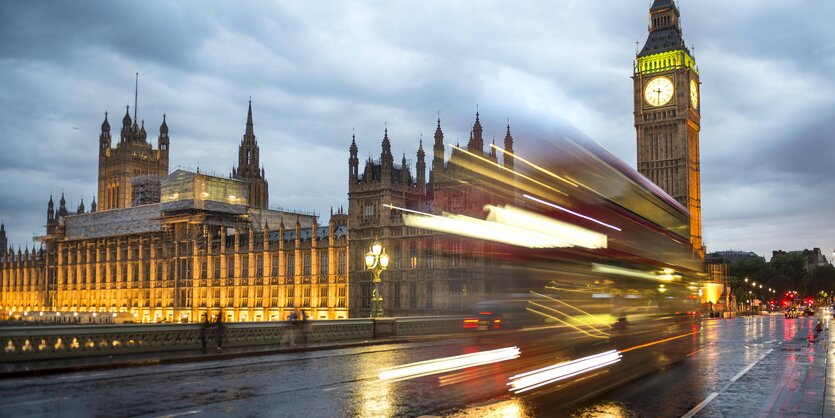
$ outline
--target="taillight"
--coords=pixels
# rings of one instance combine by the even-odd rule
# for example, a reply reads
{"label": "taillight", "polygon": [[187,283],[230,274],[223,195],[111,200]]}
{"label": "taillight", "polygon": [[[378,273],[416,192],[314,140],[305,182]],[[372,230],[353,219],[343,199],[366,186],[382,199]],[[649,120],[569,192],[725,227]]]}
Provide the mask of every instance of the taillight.
{"label": "taillight", "polygon": [[494,319],[493,324],[493,329],[500,329],[501,327],[501,320],[499,319]]}
{"label": "taillight", "polygon": [[474,329],[478,327],[479,320],[477,319],[465,319],[464,321],[463,328],[466,329]]}

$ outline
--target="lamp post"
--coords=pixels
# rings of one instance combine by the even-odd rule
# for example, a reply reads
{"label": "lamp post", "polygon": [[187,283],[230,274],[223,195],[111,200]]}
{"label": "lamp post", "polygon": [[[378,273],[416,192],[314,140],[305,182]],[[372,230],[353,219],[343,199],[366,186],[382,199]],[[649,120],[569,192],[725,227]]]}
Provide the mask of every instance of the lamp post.
{"label": "lamp post", "polygon": [[748,305],[749,301],[749,297],[748,284],[749,278],[747,277],[744,278],[745,285],[746,305],[746,311],[750,310],[749,309]]}
{"label": "lamp post", "polygon": [[371,318],[383,316],[383,299],[380,290],[381,274],[387,267],[389,263],[389,257],[379,241],[375,241],[372,245],[370,251],[365,254],[365,262],[367,269],[371,271],[373,275],[373,287],[371,301]]}

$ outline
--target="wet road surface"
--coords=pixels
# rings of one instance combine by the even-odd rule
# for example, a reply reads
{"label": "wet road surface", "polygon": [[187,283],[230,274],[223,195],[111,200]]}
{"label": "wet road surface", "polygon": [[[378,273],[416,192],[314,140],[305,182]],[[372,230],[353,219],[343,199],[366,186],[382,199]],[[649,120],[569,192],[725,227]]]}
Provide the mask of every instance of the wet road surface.
{"label": "wet road surface", "polygon": [[403,364],[497,348],[496,342],[475,338],[355,348],[173,365],[142,367],[0,381],[0,416],[308,416],[539,416],[687,416],[708,417],[741,416],[822,416],[831,406],[832,388],[824,389],[830,333],[825,331],[813,344],[807,340],[818,318],[786,319],[779,315],[723,320],[705,320],[699,336],[701,348],[685,360],[568,410],[545,399],[525,400],[506,395],[496,396],[495,388],[507,382],[495,364],[472,368],[468,377],[464,371],[400,381],[380,381],[378,370]]}
{"label": "wet road surface", "polygon": [[[830,381],[835,372],[835,358],[829,349],[831,332],[825,331],[812,343],[810,337],[819,318],[784,319],[782,315],[704,321],[700,335],[701,349],[683,361],[644,377],[579,406],[563,409],[558,405],[551,404],[547,398],[533,401],[516,399],[498,400],[451,411],[443,415],[462,416],[561,416],[584,417],[827,417],[835,415],[835,385]],[[835,321],[823,319],[825,328],[835,325]],[[831,368],[830,379],[826,379],[826,367]],[[833,358],[827,365],[827,355]]]}

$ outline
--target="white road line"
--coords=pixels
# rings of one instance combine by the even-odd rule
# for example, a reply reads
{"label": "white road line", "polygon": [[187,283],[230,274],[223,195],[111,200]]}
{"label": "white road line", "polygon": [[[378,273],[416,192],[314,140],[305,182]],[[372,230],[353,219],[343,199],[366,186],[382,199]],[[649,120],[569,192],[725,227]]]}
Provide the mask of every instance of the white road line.
{"label": "white road line", "polygon": [[731,379],[731,382],[734,382],[740,378],[749,371],[753,367],[769,354],[774,350],[771,349],[767,351],[766,351],[764,355],[754,362],[750,364]]}
{"label": "white road line", "polygon": [[715,398],[718,396],[718,392],[712,392],[707,398],[697,405],[692,409],[682,416],[682,418],[690,418],[692,417],[707,405]]}
{"label": "white road line", "polygon": [[181,416],[189,415],[193,415],[198,413],[202,411],[200,410],[190,410],[192,411],[188,411],[180,413],[167,415],[163,415],[157,418],[171,418]]}
{"label": "white road line", "polygon": [[41,403],[49,402],[58,401],[69,399],[69,397],[59,397],[61,398],[44,399],[29,401],[22,402],[10,404],[5,404],[4,406],[8,407],[17,406],[27,405]]}
{"label": "white road line", "polygon": [[724,392],[732,383],[736,381],[748,372],[752,368],[761,361],[774,350],[769,349],[758,359],[754,362],[745,367],[745,368],[732,378],[728,384],[718,392],[712,392],[708,397],[685,414],[680,418],[691,418],[706,406],[722,392]]}

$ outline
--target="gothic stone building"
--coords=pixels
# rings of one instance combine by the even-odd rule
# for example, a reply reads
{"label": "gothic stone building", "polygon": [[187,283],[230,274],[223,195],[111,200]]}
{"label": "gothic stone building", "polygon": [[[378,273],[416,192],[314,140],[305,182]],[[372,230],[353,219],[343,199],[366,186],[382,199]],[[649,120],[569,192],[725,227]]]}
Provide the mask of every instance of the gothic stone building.
{"label": "gothic stone building", "polygon": [[684,43],[680,22],[680,14],[674,0],[654,0],[650,10],[649,34],[646,43],[637,56],[633,74],[634,102],[634,119],[637,135],[637,162],[639,171],[689,210],[690,216],[690,238],[695,254],[704,259],[705,251],[702,240],[699,137],[700,129],[700,90],[699,71],[693,55]]}
{"label": "gothic stone building", "polygon": [[[319,225],[314,215],[267,209],[267,187],[254,136],[250,103],[245,133],[239,149],[239,163],[230,179],[180,170],[157,180],[154,202],[123,199],[129,194],[125,185],[136,185],[136,176],[167,175],[168,131],[165,119],[160,129],[159,150],[151,150],[144,132],[126,115],[123,121],[122,140],[115,150],[110,147],[107,118],[102,125],[99,183],[106,185],[97,209],[95,199],[88,214],[82,204],[73,215],[69,213],[63,194],[57,211],[49,200],[47,215],[47,232],[39,249],[2,252],[0,268],[0,303],[4,315],[19,318],[31,312],[95,315],[126,315],[136,322],[175,321],[196,321],[205,316],[223,315],[230,321],[279,320],[295,313],[317,319],[335,319],[348,317],[347,215],[337,212],[326,225]],[[5,225],[0,227],[5,249]],[[144,185],[154,189],[154,181]]]}
{"label": "gothic stone building", "polygon": [[[380,159],[367,159],[363,171],[359,171],[359,151],[354,137],[349,150],[349,195],[348,218],[350,259],[359,261],[350,264],[350,296],[351,316],[369,316],[372,276],[361,261],[373,242],[380,241],[391,258],[389,266],[382,276],[382,290],[384,313],[389,316],[445,314],[467,312],[478,302],[490,298],[492,293],[500,291],[486,277],[491,264],[492,243],[409,227],[404,224],[401,210],[392,210],[391,207],[436,214],[447,212],[479,217],[484,217],[483,207],[489,200],[482,186],[489,181],[474,166],[495,170],[489,163],[499,164],[512,170],[513,160],[511,154],[504,154],[500,163],[495,146],[485,153],[481,122],[477,113],[467,148],[453,147],[449,160],[445,160],[444,134],[438,119],[432,151],[431,170],[427,172],[426,157],[421,139],[418,149],[414,176],[404,155],[399,165],[394,162],[388,130],[384,131]],[[508,125],[503,148],[513,153],[513,139]]]}

